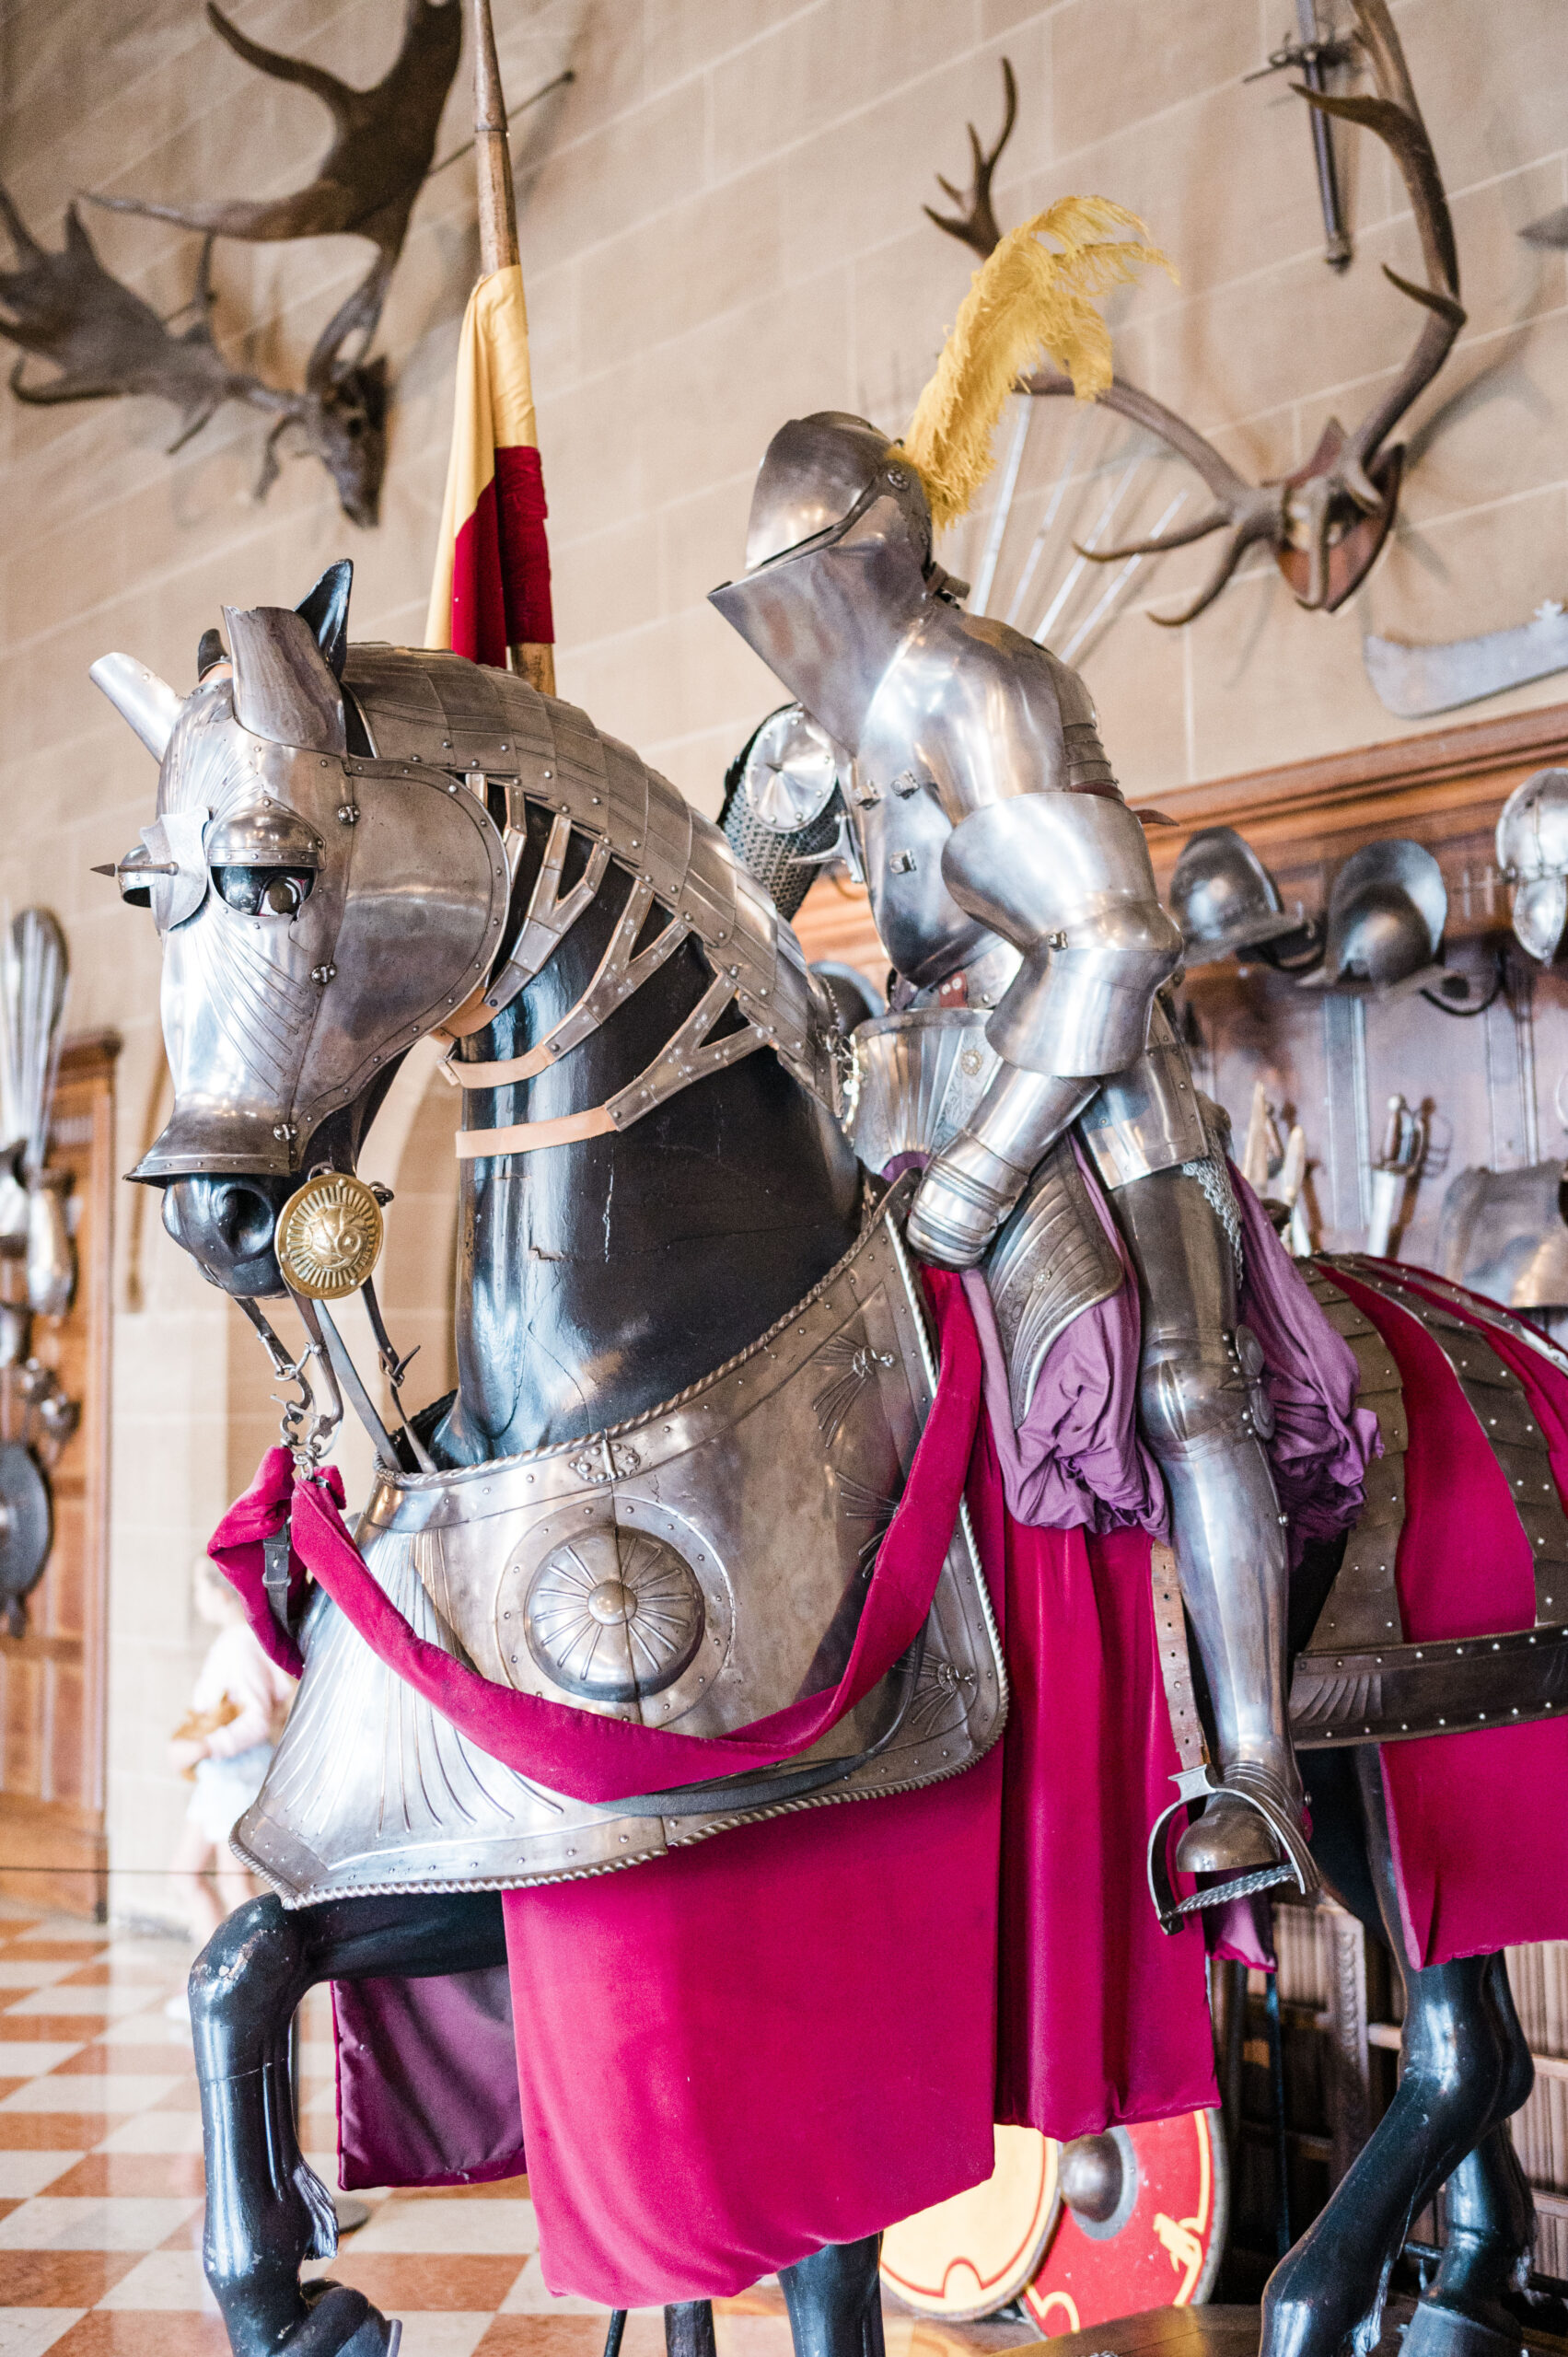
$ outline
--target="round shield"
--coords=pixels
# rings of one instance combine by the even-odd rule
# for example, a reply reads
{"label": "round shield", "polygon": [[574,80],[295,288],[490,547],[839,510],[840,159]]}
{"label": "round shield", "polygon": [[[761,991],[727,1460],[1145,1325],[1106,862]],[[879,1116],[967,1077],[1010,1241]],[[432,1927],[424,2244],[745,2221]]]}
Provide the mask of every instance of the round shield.
{"label": "round shield", "polygon": [[371,1189],[353,1174],[326,1170],[310,1178],[285,1204],[276,1223],[274,1248],[280,1269],[293,1291],[312,1299],[337,1300],[357,1290],[372,1273],[381,1252],[384,1230],[380,1208]]}
{"label": "round shield", "polygon": [[1045,2255],[1022,2295],[1029,2314],[1049,2338],[1156,2308],[1199,2305],[1208,2300],[1223,2253],[1228,2211],[1226,2158],[1220,2113],[1202,2110],[1076,2140],[1063,2148],[1058,2167],[1063,2206]]}
{"label": "round shield", "polygon": [[995,2131],[996,2165],[992,2178],[886,2231],[880,2269],[884,2282],[905,2304],[922,2313],[956,2322],[989,2316],[1019,2295],[1038,2265],[1058,2212],[1056,2142],[1031,2130],[999,2125]]}
{"label": "round shield", "polygon": [[748,749],[738,788],[754,820],[772,833],[792,834],[809,825],[827,808],[838,782],[836,757],[826,735],[797,703],[774,712],[759,728]]}
{"label": "round shield", "polygon": [[0,1608],[6,1609],[14,1624],[20,1603],[37,1583],[47,1562],[52,1538],[52,1504],[48,1480],[29,1449],[17,1441],[0,1444]]}

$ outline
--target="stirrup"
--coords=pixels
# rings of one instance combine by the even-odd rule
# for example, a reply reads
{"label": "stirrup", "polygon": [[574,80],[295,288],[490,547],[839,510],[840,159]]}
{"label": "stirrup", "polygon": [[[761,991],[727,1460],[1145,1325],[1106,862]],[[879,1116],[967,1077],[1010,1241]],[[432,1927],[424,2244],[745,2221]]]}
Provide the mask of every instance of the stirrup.
{"label": "stirrup", "polygon": [[[1205,1762],[1180,1771],[1173,1779],[1179,1796],[1157,1816],[1148,1840],[1147,1868],[1150,1892],[1162,1930],[1173,1935],[1191,1914],[1292,1883],[1304,1899],[1312,1900],[1320,1887],[1320,1877],[1298,1823],[1271,1783],[1242,1771],[1235,1782],[1214,1775]],[[1220,1794],[1241,1802],[1260,1815],[1284,1855],[1271,1864],[1179,1898],[1172,1886],[1167,1861],[1167,1827],[1178,1809]]]}

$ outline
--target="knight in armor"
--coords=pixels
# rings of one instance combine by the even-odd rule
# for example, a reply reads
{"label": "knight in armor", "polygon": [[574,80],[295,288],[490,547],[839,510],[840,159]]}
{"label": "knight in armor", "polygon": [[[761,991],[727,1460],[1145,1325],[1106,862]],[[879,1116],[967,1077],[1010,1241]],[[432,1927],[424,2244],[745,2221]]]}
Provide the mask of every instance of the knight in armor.
{"label": "knight in armor", "polygon": [[[1286,1534],[1262,1437],[1270,1417],[1256,1340],[1238,1321],[1239,1226],[1215,1113],[1200,1097],[1171,1013],[1182,937],[1159,903],[1141,823],[1119,792],[1084,682],[1049,652],[1001,622],[967,613],[933,552],[935,504],[945,522],[941,438],[922,433],[931,392],[901,445],[857,416],[826,412],[785,424],[770,443],[753,494],[743,575],[711,598],[837,748],[849,826],[895,978],[894,1006],[988,1009],[984,1038],[1001,1061],[965,1124],[930,1160],[914,1202],[908,1239],[931,1262],[961,1270],[983,1261],[1051,1149],[1074,1130],[1105,1188],[1138,1280],[1142,1315],[1139,1423],[1167,1486],[1172,1545],[1212,1702],[1222,1785],[1182,1835],[1175,1862],[1184,1872],[1241,1874],[1281,1861],[1300,1821],[1302,1793],[1286,1726]],[[964,404],[950,365],[1005,251],[1040,225],[1013,233],[978,278],[933,387],[949,420]],[[1015,319],[991,415],[1023,365]],[[1074,365],[1043,319],[1034,336]]]}

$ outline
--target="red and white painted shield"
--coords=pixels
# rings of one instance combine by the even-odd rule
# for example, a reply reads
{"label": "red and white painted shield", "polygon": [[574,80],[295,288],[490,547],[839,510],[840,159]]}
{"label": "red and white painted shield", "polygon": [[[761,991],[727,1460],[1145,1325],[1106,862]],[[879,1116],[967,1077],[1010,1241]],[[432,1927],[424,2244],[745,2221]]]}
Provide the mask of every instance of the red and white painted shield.
{"label": "red and white painted shield", "polygon": [[1201,2304],[1208,2299],[1224,2247],[1227,2212],[1225,2155],[1219,2113],[1200,2111],[1061,2144],[1026,2129],[997,2128],[995,2172],[985,2183],[889,2229],[884,2240],[882,2280],[908,2306],[954,2322],[991,2315],[1019,2296],[1048,2339],[1152,2308]]}
{"label": "red and white painted shield", "polygon": [[1022,2297],[1047,2338],[1153,2308],[1199,2305],[1208,2300],[1222,2256],[1227,2220],[1227,2172],[1220,2113],[1202,2110],[1084,2139],[1063,2148],[1060,2172],[1063,2200],[1059,2222],[1040,2265]]}

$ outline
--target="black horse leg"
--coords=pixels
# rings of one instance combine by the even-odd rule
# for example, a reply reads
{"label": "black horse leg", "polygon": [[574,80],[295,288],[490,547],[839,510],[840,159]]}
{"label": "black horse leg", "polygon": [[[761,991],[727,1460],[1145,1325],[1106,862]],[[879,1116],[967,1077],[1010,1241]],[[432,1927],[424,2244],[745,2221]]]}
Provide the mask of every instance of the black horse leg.
{"label": "black horse leg", "polygon": [[333,2255],[337,2238],[331,2200],[297,2150],[287,2064],[288,2025],[308,1990],[321,1980],[393,1974],[415,1977],[479,1968],[505,1961],[505,1942],[499,1898],[482,1892],[338,1901],[289,1913],[271,1895],[240,1907],[219,1929],[192,1968],[190,1996],[208,2179],[203,2263],[237,2357],[331,2357],[352,2347],[353,2357],[390,2357],[396,2332],[357,2292],[338,2285],[308,2301],[298,2282],[304,2261]]}
{"label": "black horse leg", "polygon": [[1517,2109],[1530,2093],[1535,2071],[1526,2038],[1516,2017],[1503,1957],[1491,1956],[1485,1990],[1499,2024],[1508,2058],[1507,2078],[1497,2100],[1499,2120],[1452,2173],[1446,2187],[1445,2250],[1434,2281],[1419,2304],[1405,2340],[1406,2357],[1501,2357],[1519,2347],[1519,2328],[1502,2304],[1504,2293],[1522,2286],[1528,2270],[1534,2237],[1534,2206],[1527,2182],[1502,2120]]}
{"label": "black horse leg", "polygon": [[1270,2279],[1264,2292],[1262,2357],[1335,2357],[1347,2341],[1363,2351],[1376,2344],[1388,2278],[1414,2219],[1440,2185],[1503,2119],[1521,2082],[1516,2059],[1495,1987],[1501,1960],[1490,1956],[1416,1970],[1404,1967],[1394,1872],[1376,1752],[1371,1747],[1355,1755],[1369,1864],[1386,1935],[1407,1989],[1402,2074],[1394,2102],[1323,2212]]}
{"label": "black horse leg", "polygon": [[852,2244],[827,2247],[779,2272],[792,2328],[795,2357],[883,2357],[884,2347],[878,2270],[881,2237],[875,2234]]}

